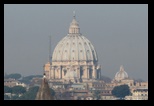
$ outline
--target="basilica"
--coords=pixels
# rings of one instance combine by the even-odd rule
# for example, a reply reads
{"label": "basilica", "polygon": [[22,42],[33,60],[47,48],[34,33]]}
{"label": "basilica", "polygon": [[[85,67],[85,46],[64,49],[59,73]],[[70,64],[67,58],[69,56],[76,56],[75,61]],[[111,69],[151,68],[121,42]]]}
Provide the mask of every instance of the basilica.
{"label": "basilica", "polygon": [[84,82],[89,81],[95,81],[99,79],[100,79],[101,73],[101,65],[99,65],[98,61],[98,57],[95,49],[93,45],[85,36],[80,33],[80,30],[78,22],[76,21],[76,17],[74,13],[73,18],[69,28],[68,33],[65,37],[60,40],[56,46],[53,52],[51,61],[50,61],[44,65],[44,69],[46,76],[49,81],[61,81],[59,82],[70,81],[76,83]]}
{"label": "basilica", "polygon": [[[80,33],[80,29],[74,13],[72,22],[71,22],[69,27],[68,34],[63,38],[58,43],[54,49],[53,53],[48,53],[53,56],[49,56],[49,62],[48,62],[44,65],[44,69],[45,77],[48,81],[50,87],[55,90],[57,95],[55,99],[56,100],[70,100],[77,100],[74,98],[80,98],[84,100],[90,100],[95,99],[94,96],[94,92],[97,91],[102,92],[100,93],[101,99],[102,100],[113,100],[116,98],[112,95],[112,91],[115,86],[118,86],[126,84],[128,85],[132,94],[133,95],[126,96],[125,100],[134,100],[138,99],[143,100],[147,100],[148,98],[148,82],[140,82],[133,80],[135,79],[130,78],[122,65],[121,64],[120,69],[116,74],[115,72],[115,76],[111,81],[107,82],[101,78],[101,66],[98,61],[98,57],[95,49],[93,45],[85,36]],[[64,94],[66,93],[70,94],[70,98],[58,96],[60,94]]]}

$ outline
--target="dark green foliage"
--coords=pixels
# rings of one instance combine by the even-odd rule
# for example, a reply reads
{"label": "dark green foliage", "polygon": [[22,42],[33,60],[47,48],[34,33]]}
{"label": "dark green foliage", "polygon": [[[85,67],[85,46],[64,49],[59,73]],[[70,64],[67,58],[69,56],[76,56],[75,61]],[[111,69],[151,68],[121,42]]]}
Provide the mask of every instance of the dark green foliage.
{"label": "dark green foliage", "polygon": [[4,95],[4,100],[10,100],[10,97],[8,95]]}
{"label": "dark green foliage", "polygon": [[93,93],[93,95],[96,99],[97,98],[98,101],[101,97],[100,95],[101,93],[99,90],[95,90]]}
{"label": "dark green foliage", "polygon": [[6,73],[5,78],[9,79],[8,78],[18,79],[21,78],[21,74],[15,73],[11,74],[7,75]]}
{"label": "dark green foliage", "polygon": [[12,87],[12,93],[17,94],[22,94],[26,92],[26,88],[21,86],[16,86]]}
{"label": "dark green foliage", "polygon": [[11,100],[18,100],[19,96],[17,95],[15,95],[11,97]]}
{"label": "dark green foliage", "polygon": [[[19,98],[17,99],[22,100],[35,100],[37,93],[39,89],[39,87],[38,86],[34,86],[34,87],[29,88],[29,90],[23,95]],[[54,90],[50,88],[51,95],[54,96],[55,95],[55,91]]]}
{"label": "dark green foliage", "polygon": [[34,86],[34,87],[29,88],[29,90],[23,95],[18,99],[20,100],[35,100],[35,98],[39,88],[38,86]]}
{"label": "dark green foliage", "polygon": [[50,87],[51,96],[55,96],[55,91],[51,88]]}
{"label": "dark green foliage", "polygon": [[131,94],[130,91],[129,86],[127,85],[121,85],[119,86],[115,86],[112,91],[112,95],[116,96],[117,97],[124,98],[126,96]]}
{"label": "dark green foliage", "polygon": [[4,93],[12,93],[12,88],[8,87],[9,86],[4,86]]}
{"label": "dark green foliage", "polygon": [[110,78],[106,76],[101,75],[101,78],[100,79],[107,83],[111,82],[111,78]]}
{"label": "dark green foliage", "polygon": [[44,76],[40,75],[31,75],[29,76],[23,77],[21,81],[20,79],[21,82],[28,84],[30,84],[31,80],[35,77],[41,77],[42,78]]}

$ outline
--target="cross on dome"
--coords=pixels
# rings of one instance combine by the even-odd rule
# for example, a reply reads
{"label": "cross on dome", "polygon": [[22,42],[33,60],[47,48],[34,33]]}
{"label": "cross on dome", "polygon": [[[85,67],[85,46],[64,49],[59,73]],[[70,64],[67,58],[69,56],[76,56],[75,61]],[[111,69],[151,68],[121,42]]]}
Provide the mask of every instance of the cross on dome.
{"label": "cross on dome", "polygon": [[69,34],[80,34],[80,30],[77,20],[76,22],[76,18],[75,11],[73,11],[73,19],[70,25],[69,30]]}
{"label": "cross on dome", "polygon": [[120,67],[120,71],[124,71],[124,69],[122,65]]}
{"label": "cross on dome", "polygon": [[76,17],[75,12],[75,11],[73,11],[73,16],[75,20],[75,15]]}

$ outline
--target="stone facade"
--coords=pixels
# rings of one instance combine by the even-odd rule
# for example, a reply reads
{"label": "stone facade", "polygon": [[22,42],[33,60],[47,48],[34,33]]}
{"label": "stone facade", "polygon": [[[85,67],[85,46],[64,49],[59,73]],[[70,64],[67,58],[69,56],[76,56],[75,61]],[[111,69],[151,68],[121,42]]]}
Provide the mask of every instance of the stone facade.
{"label": "stone facade", "polygon": [[20,86],[24,87],[28,86],[26,84],[14,79],[4,79],[4,86],[12,87],[16,86]]}
{"label": "stone facade", "polygon": [[133,96],[126,96],[125,99],[128,100],[148,100],[148,89],[135,89],[137,90],[133,90],[132,95]]}
{"label": "stone facade", "polygon": [[96,52],[93,45],[92,44],[89,40],[80,33],[80,29],[78,23],[75,18],[75,16],[74,15],[73,20],[70,25],[69,31],[67,36],[66,36],[59,42],[55,48],[52,56],[52,60],[51,65],[49,61],[48,63],[44,65],[44,69],[46,74],[46,76],[49,80],[60,81],[69,81],[79,83],[77,82],[82,82],[87,81],[91,79],[98,80],[96,79],[100,79],[101,71],[101,67],[98,63],[97,53]]}

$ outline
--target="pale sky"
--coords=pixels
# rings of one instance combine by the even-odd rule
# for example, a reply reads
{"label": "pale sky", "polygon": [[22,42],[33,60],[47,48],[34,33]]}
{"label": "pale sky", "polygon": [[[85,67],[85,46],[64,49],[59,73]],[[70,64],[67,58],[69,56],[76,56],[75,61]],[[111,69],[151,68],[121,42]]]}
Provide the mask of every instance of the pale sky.
{"label": "pale sky", "polygon": [[132,78],[138,79],[140,78],[146,81],[148,80],[148,4],[5,4],[4,7],[4,72],[9,73],[19,73],[24,76],[40,74],[43,74],[43,66],[48,60],[49,50],[48,52],[49,44],[49,36],[52,36],[52,53],[57,43],[67,35],[69,26],[72,20],[73,16],[74,9],[76,13],[76,19],[79,23],[80,31],[86,38],[90,40],[98,54],[99,63],[102,67],[102,75],[109,76],[112,80],[117,72],[122,64],[131,79]]}

